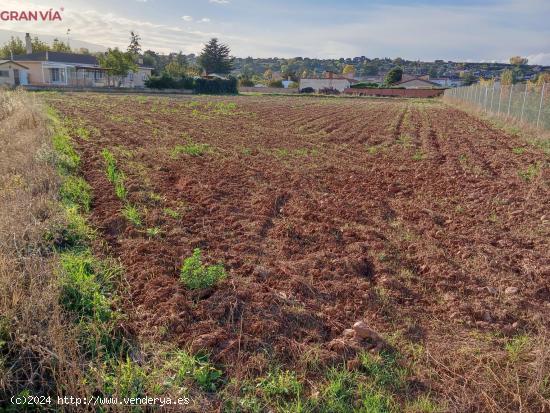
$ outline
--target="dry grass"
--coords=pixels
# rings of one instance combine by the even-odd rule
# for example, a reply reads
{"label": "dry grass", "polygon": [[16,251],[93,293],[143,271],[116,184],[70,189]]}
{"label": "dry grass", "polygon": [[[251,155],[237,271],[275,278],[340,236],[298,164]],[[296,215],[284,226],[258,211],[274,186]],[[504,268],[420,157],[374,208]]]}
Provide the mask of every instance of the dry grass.
{"label": "dry grass", "polygon": [[73,325],[66,322],[59,304],[59,289],[55,274],[56,260],[51,243],[44,237],[47,232],[64,225],[64,214],[57,200],[59,177],[55,169],[48,160],[52,156],[47,125],[41,108],[32,96],[23,92],[0,91],[0,406],[5,397],[27,390],[36,395],[55,394],[61,385],[66,393],[80,394],[80,380],[83,376],[78,367],[78,349]]}

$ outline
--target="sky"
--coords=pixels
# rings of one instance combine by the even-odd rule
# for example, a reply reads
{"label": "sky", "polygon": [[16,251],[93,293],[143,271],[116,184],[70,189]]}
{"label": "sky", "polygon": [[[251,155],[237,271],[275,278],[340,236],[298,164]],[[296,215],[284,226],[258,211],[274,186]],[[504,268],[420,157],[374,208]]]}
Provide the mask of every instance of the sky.
{"label": "sky", "polygon": [[143,48],[163,52],[199,53],[205,41],[215,36],[231,47],[232,54],[239,57],[292,57],[335,58],[356,56],[402,58],[413,60],[432,61],[436,59],[459,61],[508,61],[510,56],[519,55],[529,58],[530,63],[550,65],[550,0],[385,0],[284,0],[270,1],[248,0],[54,0],[34,0],[30,2],[19,0],[0,0],[0,10],[59,10],[63,21],[29,22],[0,20],[0,30],[30,32],[34,35],[53,35],[67,40],[66,32],[70,27],[70,37],[107,47],[126,47],[131,29],[141,34]]}

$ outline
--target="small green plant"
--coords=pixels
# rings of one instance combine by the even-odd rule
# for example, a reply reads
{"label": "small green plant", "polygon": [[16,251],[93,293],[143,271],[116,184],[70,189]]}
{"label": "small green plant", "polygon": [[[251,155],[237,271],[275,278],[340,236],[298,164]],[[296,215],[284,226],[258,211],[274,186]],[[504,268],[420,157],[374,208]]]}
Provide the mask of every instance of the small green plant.
{"label": "small green plant", "polygon": [[524,334],[525,335],[519,335],[509,340],[505,345],[505,350],[507,351],[509,359],[513,362],[517,361],[528,346],[530,342],[529,336]]}
{"label": "small green plant", "polygon": [[371,155],[375,155],[383,151],[384,148],[383,145],[375,145],[371,146],[367,146],[367,152]]}
{"label": "small green plant", "polygon": [[52,138],[53,146],[55,150],[57,159],[56,162],[59,171],[61,175],[66,175],[74,173],[78,170],[80,163],[80,157],[73,148],[70,136],[69,137],[64,128],[60,126]]}
{"label": "small green plant", "polygon": [[418,398],[411,402],[408,402],[405,407],[405,413],[443,413],[445,410],[440,407],[437,403],[430,399],[429,395],[422,395],[418,397]]}
{"label": "small green plant", "polygon": [[177,145],[172,149],[171,154],[172,158],[177,158],[181,154],[186,154],[192,156],[200,156],[210,151],[210,146],[207,144],[202,144],[191,142],[186,145]]}
{"label": "small green plant", "polygon": [[493,223],[497,223],[498,222],[498,218],[497,214],[493,212],[489,215],[488,220],[489,221]]}
{"label": "small green plant", "polygon": [[189,378],[202,389],[206,391],[216,391],[219,385],[223,372],[215,367],[210,363],[207,354],[198,354],[194,356],[184,351],[178,351],[172,361],[169,362],[168,369],[176,369],[175,379],[175,383],[180,386],[185,385]]}
{"label": "small green plant", "polygon": [[102,154],[106,164],[106,174],[109,181],[114,185],[115,189],[115,194],[119,199],[124,200],[127,198],[127,191],[125,187],[125,177],[124,173],[120,171],[117,167],[115,158],[113,154],[107,149],[103,149]]}
{"label": "small green plant", "polygon": [[159,236],[162,232],[160,228],[156,227],[151,227],[153,228],[147,228],[146,233],[149,238],[153,238]]}
{"label": "small green plant", "polygon": [[525,152],[525,148],[521,147],[516,147],[512,149],[512,152],[517,155],[521,155]]}
{"label": "small green plant", "polygon": [[397,139],[397,143],[405,147],[408,147],[412,145],[412,138],[408,135],[402,135]]}
{"label": "small green plant", "polygon": [[66,252],[60,255],[61,273],[61,289],[60,302],[65,309],[72,312],[82,318],[104,322],[111,319],[111,315],[110,300],[108,299],[102,286],[102,280],[105,284],[109,283],[112,273],[108,271],[102,272],[100,263],[93,257],[89,251],[82,252]]}
{"label": "small green plant", "polygon": [[361,353],[359,358],[361,363],[362,370],[369,376],[375,385],[384,388],[390,388],[394,390],[398,390],[403,388],[407,374],[407,370],[400,366],[396,354],[388,351],[385,351],[378,354],[372,354],[367,352]]}
{"label": "small green plant", "polygon": [[416,150],[412,157],[413,160],[418,161],[423,160],[425,158],[425,154],[421,151],[423,150],[417,149],[419,150]]}
{"label": "small green plant", "polygon": [[327,381],[321,390],[320,394],[322,403],[320,407],[320,412],[343,412],[352,411],[353,402],[355,397],[355,389],[357,382],[356,373],[343,369],[331,368],[328,372],[327,377]]}
{"label": "small green plant", "polygon": [[133,398],[144,397],[147,389],[147,375],[144,369],[127,357],[125,361],[119,361],[117,365],[112,368],[110,372],[104,375],[104,389],[106,394],[111,396],[115,395],[126,398]]}
{"label": "small green plant", "polygon": [[518,175],[527,182],[531,181],[539,175],[541,171],[541,167],[540,164],[530,164],[529,167],[522,171],[518,171]]}
{"label": "small green plant", "polygon": [[270,399],[283,397],[284,398],[294,398],[299,396],[302,390],[302,385],[298,380],[295,372],[285,370],[285,371],[278,370],[276,371],[269,372],[267,376],[259,382],[257,387],[261,390],[265,398]]}
{"label": "small green plant", "polygon": [[134,225],[138,227],[142,225],[141,217],[138,209],[134,206],[128,203],[123,207],[122,212],[123,216]]}
{"label": "small green plant", "polygon": [[173,209],[169,208],[164,208],[164,213],[172,218],[177,219],[181,216],[179,212]]}
{"label": "small green plant", "polygon": [[185,259],[182,268],[181,267],[180,279],[189,289],[199,289],[211,287],[226,277],[226,273],[222,264],[206,266],[202,264],[202,257],[201,250],[197,248],[194,251],[192,256]]}

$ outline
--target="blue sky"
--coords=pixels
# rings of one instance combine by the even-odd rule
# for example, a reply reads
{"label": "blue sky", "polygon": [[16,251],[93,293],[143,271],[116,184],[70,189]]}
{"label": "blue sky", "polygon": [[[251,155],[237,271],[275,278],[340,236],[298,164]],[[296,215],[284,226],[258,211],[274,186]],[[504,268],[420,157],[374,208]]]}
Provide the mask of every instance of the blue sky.
{"label": "blue sky", "polygon": [[528,56],[532,63],[550,64],[550,0],[493,0],[481,1],[389,0],[294,0],[263,1],[243,0],[73,0],[69,2],[42,0],[27,2],[19,0],[0,0],[0,10],[58,9],[64,6],[63,22],[12,22],[0,21],[0,30],[29,31],[35,34],[59,35],[65,37],[66,30],[70,27],[73,39],[79,39],[109,47],[128,45],[128,31],[134,30],[140,33],[144,47],[163,52],[178,51],[198,53],[205,40],[215,36],[230,45],[234,55],[242,57],[349,57],[364,55],[368,57],[401,57],[414,60],[505,61],[512,55]]}

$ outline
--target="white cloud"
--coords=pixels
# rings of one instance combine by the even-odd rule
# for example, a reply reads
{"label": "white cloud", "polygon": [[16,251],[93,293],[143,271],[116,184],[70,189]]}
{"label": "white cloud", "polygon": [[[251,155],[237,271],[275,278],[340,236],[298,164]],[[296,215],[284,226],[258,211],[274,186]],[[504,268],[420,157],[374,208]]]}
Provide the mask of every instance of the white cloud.
{"label": "white cloud", "polygon": [[228,4],[231,2],[228,0],[209,0],[210,3],[223,4]]}
{"label": "white cloud", "polygon": [[539,53],[535,54],[529,55],[527,57],[529,61],[530,64],[549,65],[550,65],[550,53]]}
{"label": "white cloud", "polygon": [[[137,31],[142,38],[143,49],[153,49],[160,52],[179,51],[196,54],[210,37],[217,37],[230,46],[234,56],[277,57],[350,57],[364,55],[370,57],[398,57],[427,60],[442,59],[448,60],[495,61],[507,61],[510,56],[518,55],[525,56],[534,64],[550,64],[550,29],[544,17],[550,15],[550,0],[502,0],[498,3],[480,1],[479,5],[415,4],[386,5],[377,0],[369,9],[349,11],[324,2],[307,11],[313,15],[307,21],[301,18],[302,6],[291,12],[274,4],[252,4],[251,19],[226,15],[224,21],[215,20],[215,26],[207,17],[195,19],[191,16],[169,15],[169,9],[165,10],[167,18],[155,20],[147,15],[132,18],[113,12],[105,12],[91,0],[78,0],[64,10],[62,22],[2,22],[1,29],[64,38],[67,28],[71,27],[71,39],[85,39],[104,46],[127,48],[130,30]],[[50,0],[32,0],[24,6],[29,9],[49,9],[55,5],[45,6]],[[1,0],[4,9],[20,9],[20,0]],[[256,17],[267,13],[273,18],[261,21]],[[202,23],[193,28],[185,27],[190,22]],[[279,33],[276,38],[270,35],[276,27]],[[196,13],[183,8],[183,12]]]}

